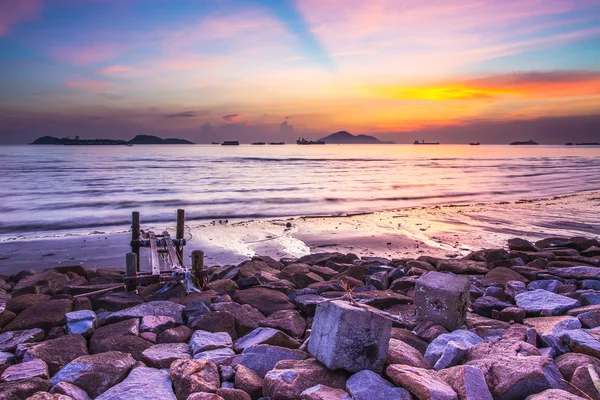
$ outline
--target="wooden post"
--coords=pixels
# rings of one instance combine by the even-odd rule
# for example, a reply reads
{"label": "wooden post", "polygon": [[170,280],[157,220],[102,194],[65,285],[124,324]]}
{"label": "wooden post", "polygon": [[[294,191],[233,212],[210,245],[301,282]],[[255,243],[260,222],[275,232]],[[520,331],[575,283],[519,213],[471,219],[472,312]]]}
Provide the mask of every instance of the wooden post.
{"label": "wooden post", "polygon": [[[138,258],[137,254],[133,252],[126,253],[126,277],[136,277],[137,275],[138,262]],[[126,290],[130,292],[136,290],[136,283],[132,284],[128,284]]]}
{"label": "wooden post", "polygon": [[197,281],[196,283],[200,287],[204,286],[203,278],[204,279],[203,275],[204,267],[204,252],[201,250],[196,250],[192,252],[192,265],[193,275]]}
{"label": "wooden post", "polygon": [[[182,209],[178,209],[177,212],[176,238],[180,240],[184,238],[185,218],[185,211]],[[180,260],[182,266],[185,264],[183,258],[183,246],[178,243],[177,249],[177,253]]]}
{"label": "wooden post", "polygon": [[140,248],[139,244],[140,234],[140,213],[135,210],[132,214],[132,226],[131,224],[132,241],[131,245],[132,251],[136,256],[136,272],[140,272]]}

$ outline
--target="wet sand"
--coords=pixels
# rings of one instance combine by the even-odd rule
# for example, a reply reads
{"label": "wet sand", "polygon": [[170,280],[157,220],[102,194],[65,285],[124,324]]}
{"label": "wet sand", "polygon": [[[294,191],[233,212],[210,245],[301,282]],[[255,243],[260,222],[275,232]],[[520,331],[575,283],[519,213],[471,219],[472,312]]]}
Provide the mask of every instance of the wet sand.
{"label": "wet sand", "polygon": [[[213,222],[186,226],[185,260],[189,264],[191,251],[198,249],[204,250],[206,263],[210,265],[236,264],[256,254],[267,255],[277,259],[284,257],[298,257],[314,252],[351,252],[361,256],[381,256],[391,258],[416,257],[425,253],[432,256],[458,257],[483,248],[503,247],[507,239],[518,236],[533,241],[546,237],[600,236],[600,192],[587,192],[578,194],[535,200],[470,205],[425,207],[347,216],[308,217],[268,220]],[[107,234],[96,234],[28,240],[24,239],[9,240],[0,243],[0,273],[11,274],[23,269],[41,270],[57,265],[81,264],[89,268],[111,267],[123,269],[130,238],[127,232]],[[147,266],[148,252],[142,251],[142,266]],[[143,225],[143,209],[142,214],[142,228],[151,228]],[[166,227],[173,233],[174,227]]]}

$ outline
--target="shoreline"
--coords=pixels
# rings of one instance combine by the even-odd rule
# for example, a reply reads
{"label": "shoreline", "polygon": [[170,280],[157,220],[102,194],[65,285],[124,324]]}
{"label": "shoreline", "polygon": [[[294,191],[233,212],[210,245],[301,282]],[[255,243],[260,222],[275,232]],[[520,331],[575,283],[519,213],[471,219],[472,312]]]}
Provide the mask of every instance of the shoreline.
{"label": "shoreline", "polygon": [[[460,205],[413,207],[397,210],[333,216],[316,216],[238,221],[220,224],[216,221],[200,224],[187,224],[185,234],[188,243],[185,248],[185,262],[189,263],[192,250],[204,250],[207,265],[237,264],[255,255],[263,255],[275,258],[303,256],[312,253],[335,251],[363,256],[379,256],[398,258],[427,254],[440,257],[460,257],[476,249],[500,247],[511,237],[523,237],[529,240],[536,240],[550,236],[570,237],[577,236],[597,236],[600,226],[596,216],[600,214],[600,191],[587,191],[579,193],[528,200]],[[80,264],[90,268],[124,268],[125,255],[129,250],[129,232],[122,231],[118,233],[93,234],[22,240],[18,239],[0,242],[0,273],[10,273],[29,268],[40,270],[58,265]],[[143,265],[148,263],[144,254],[141,261]],[[149,228],[144,225],[142,216],[142,228]]]}

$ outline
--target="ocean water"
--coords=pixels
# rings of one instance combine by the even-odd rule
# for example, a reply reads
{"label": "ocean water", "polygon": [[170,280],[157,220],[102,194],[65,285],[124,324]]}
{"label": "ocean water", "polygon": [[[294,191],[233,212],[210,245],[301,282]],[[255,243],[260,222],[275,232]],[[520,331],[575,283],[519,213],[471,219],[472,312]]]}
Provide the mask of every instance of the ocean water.
{"label": "ocean water", "polygon": [[564,146],[372,145],[341,145],[301,146],[288,144],[283,146],[166,145],[162,146],[0,146],[0,240],[122,230],[129,229],[131,211],[141,211],[142,225],[173,226],[177,208],[185,208],[187,222],[222,219],[248,219],[291,216],[344,214],[397,209],[406,207],[508,201],[539,198],[600,189],[600,148]]}

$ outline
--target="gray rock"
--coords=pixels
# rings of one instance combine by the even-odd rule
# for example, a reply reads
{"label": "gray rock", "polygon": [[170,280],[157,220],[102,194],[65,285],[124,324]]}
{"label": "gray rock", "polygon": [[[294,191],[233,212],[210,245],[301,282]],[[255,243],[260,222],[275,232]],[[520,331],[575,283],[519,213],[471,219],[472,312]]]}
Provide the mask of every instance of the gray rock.
{"label": "gray rock", "polygon": [[92,334],[98,326],[98,319],[96,315],[93,311],[89,310],[82,310],[78,311],[74,311],[66,314],[66,329],[68,334],[79,334],[84,336],[88,336]]}
{"label": "gray rock", "polygon": [[261,320],[258,324],[259,326],[277,329],[284,332],[293,337],[297,338],[302,337],[306,329],[306,320],[295,310],[281,310],[272,314],[267,318]]}
{"label": "gray rock", "polygon": [[542,392],[528,396],[525,400],[582,400],[582,397],[572,394],[564,390],[558,389],[549,389]]}
{"label": "gray rock", "polygon": [[411,400],[410,392],[404,388],[396,387],[379,375],[369,370],[363,370],[352,375],[346,382],[346,389],[352,396],[354,400],[387,400],[391,399],[406,400]]}
{"label": "gray rock", "polygon": [[416,314],[419,319],[432,321],[450,330],[455,330],[464,324],[469,303],[470,291],[470,285],[466,278],[449,274],[444,274],[436,272],[429,272],[424,274],[416,281],[414,301]]}
{"label": "gray rock", "polygon": [[131,355],[113,351],[105,353],[96,354],[79,357],[68,364],[50,379],[54,386],[60,382],[67,382],[79,387],[86,391],[90,397],[95,398],[116,384],[122,381],[127,375],[136,362]]}
{"label": "gray rock", "polygon": [[91,400],[87,393],[82,389],[76,386],[66,382],[60,382],[54,386],[50,389],[50,393],[55,394],[60,394],[68,396],[73,400]]}
{"label": "gray rock", "polygon": [[525,310],[528,315],[535,316],[539,315],[543,311],[548,312],[552,315],[560,315],[565,313],[572,308],[580,307],[581,303],[578,301],[569,297],[557,294],[541,289],[535,290],[519,294],[515,298],[517,306]]}
{"label": "gray rock", "polygon": [[352,372],[368,369],[378,372],[382,370],[385,362],[391,333],[392,322],[380,315],[363,308],[353,306],[343,301],[338,300],[320,304],[317,308],[313,322],[311,336],[308,346],[308,351],[331,370],[342,369]]}
{"label": "gray rock", "polygon": [[547,269],[547,272],[562,278],[567,279],[575,279],[582,280],[586,279],[600,280],[600,268],[592,266],[575,266],[571,267],[567,267],[559,268],[552,267]]}
{"label": "gray rock", "polygon": [[600,359],[600,342],[592,336],[582,329],[577,329],[575,330],[567,330],[563,331],[560,337],[563,341],[565,341],[572,352],[580,353],[595,357]]}
{"label": "gray rock", "polygon": [[18,344],[25,343],[29,343],[42,341],[46,335],[42,329],[35,328],[24,330],[10,331],[0,334],[0,352],[14,352]]}
{"label": "gray rock", "polygon": [[9,366],[2,374],[0,377],[0,381],[5,382],[24,380],[28,380],[36,378],[48,379],[49,373],[47,364],[41,360],[34,360],[25,362]]}
{"label": "gray rock", "polygon": [[[484,341],[479,336],[471,332],[463,330],[457,330],[450,333],[440,335],[429,344],[425,353],[426,360],[437,370],[453,366],[452,362],[457,363],[469,348]],[[445,357],[441,364],[437,365],[438,361],[443,357],[446,352]],[[454,341],[454,344],[450,345],[448,344]],[[458,357],[460,353],[462,356]]]}
{"label": "gray rock", "polygon": [[528,290],[534,290],[541,289],[555,293],[558,293],[559,288],[563,285],[562,282],[555,280],[538,280],[532,282],[527,285]]}
{"label": "gray rock", "polygon": [[174,318],[166,316],[146,316],[142,318],[140,325],[140,332],[149,332],[157,334],[157,335],[167,329],[176,327],[177,324]]}
{"label": "gray rock", "polygon": [[82,335],[66,335],[55,339],[45,341],[38,344],[33,344],[28,348],[23,356],[23,361],[29,361],[37,359],[44,361],[48,366],[50,375],[53,375],[70,362],[77,358],[88,354],[87,341]]}
{"label": "gray rock", "polygon": [[28,276],[18,281],[18,283],[13,287],[12,296],[17,297],[22,294],[30,293],[37,294],[42,294],[55,295],[70,279],[65,275],[52,271]]}
{"label": "gray rock", "polygon": [[288,360],[306,360],[310,355],[303,351],[267,345],[258,345],[246,348],[240,356],[238,356],[237,363],[249,368],[262,377],[264,377],[268,371],[272,370],[279,361]]}
{"label": "gray rock", "polygon": [[600,290],[600,281],[598,280],[583,280],[581,281],[580,282],[580,288],[583,290]]}
{"label": "gray rock", "polygon": [[460,400],[493,400],[493,398],[486,383],[484,374],[479,368],[468,365],[461,365],[438,371],[438,376],[450,385],[455,391],[457,393]]}
{"label": "gray rock", "polygon": [[142,318],[146,316],[165,316],[173,318],[177,324],[183,324],[183,320],[182,313],[185,306],[169,301],[153,301],[144,303],[128,308],[110,313],[106,318],[106,323],[109,324],[132,318]]}
{"label": "gray rock", "polygon": [[172,388],[171,378],[169,372],[152,368],[142,367],[133,369],[125,380],[109,389],[95,399],[100,400],[112,400],[133,399],[156,400],[176,400],[175,394]]}
{"label": "gray rock", "polygon": [[581,323],[577,318],[568,316],[556,316],[554,317],[545,317],[529,318],[524,320],[524,324],[534,328],[542,342],[548,346],[554,348],[559,355],[568,351],[569,350],[565,342],[561,338],[562,333],[567,330],[577,329],[581,328]]}
{"label": "gray rock", "polygon": [[329,387],[322,384],[320,384],[309,388],[303,391],[300,395],[300,400],[325,400],[323,399],[332,400],[353,400],[344,390]]}
{"label": "gray rock", "polygon": [[408,389],[417,399],[426,400],[458,400],[457,394],[452,387],[439,377],[434,371],[433,371],[399,364],[397,365],[390,365],[386,370],[386,374],[396,385]]}
{"label": "gray rock", "polygon": [[172,362],[177,359],[189,359],[191,358],[189,346],[184,343],[171,343],[167,344],[158,344],[153,346],[142,352],[142,361],[151,368],[169,368]]}
{"label": "gray rock", "polygon": [[227,332],[211,332],[200,330],[196,330],[192,336],[189,343],[193,355],[202,352],[222,348],[232,348],[233,345],[231,337]]}
{"label": "gray rock", "polygon": [[242,352],[245,348],[261,344],[267,344],[275,346],[285,347],[294,349],[299,347],[301,344],[286,334],[278,330],[271,328],[257,328],[243,337],[237,340],[233,348],[237,352]]}
{"label": "gray rock", "polygon": [[220,348],[218,349],[210,350],[198,353],[192,358],[197,359],[206,359],[211,361],[217,365],[219,365],[226,362],[236,355],[236,354],[232,349],[228,348]]}
{"label": "gray rock", "polygon": [[434,367],[435,370],[439,370],[454,366],[458,364],[464,357],[467,353],[468,349],[460,343],[450,341],[446,346],[442,355],[435,364]]}

